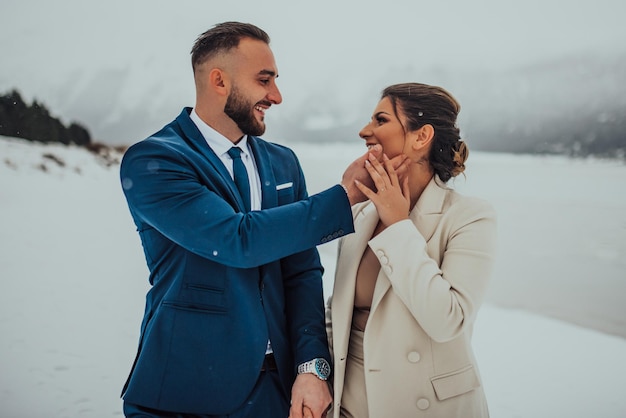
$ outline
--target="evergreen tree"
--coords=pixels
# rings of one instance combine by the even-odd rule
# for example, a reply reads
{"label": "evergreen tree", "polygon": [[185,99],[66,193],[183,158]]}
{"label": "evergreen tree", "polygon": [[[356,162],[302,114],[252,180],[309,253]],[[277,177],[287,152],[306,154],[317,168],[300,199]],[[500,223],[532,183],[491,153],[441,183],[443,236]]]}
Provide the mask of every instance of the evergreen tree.
{"label": "evergreen tree", "polygon": [[69,127],[65,127],[60,120],[52,116],[44,104],[34,100],[30,107],[23,100],[17,90],[13,90],[7,94],[0,96],[0,135],[23,138],[28,140],[46,143],[54,143],[73,144],[85,146],[91,143],[91,138],[87,129],[76,123],[72,123]]}

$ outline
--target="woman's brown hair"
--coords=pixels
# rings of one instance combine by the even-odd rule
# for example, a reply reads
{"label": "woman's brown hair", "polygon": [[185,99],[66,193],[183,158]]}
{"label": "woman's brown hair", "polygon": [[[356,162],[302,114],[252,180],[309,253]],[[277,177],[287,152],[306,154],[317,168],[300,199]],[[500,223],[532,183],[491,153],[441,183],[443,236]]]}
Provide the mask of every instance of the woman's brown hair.
{"label": "woman's brown hair", "polygon": [[460,110],[460,104],[450,93],[440,87],[417,83],[404,83],[389,86],[383,90],[381,98],[388,98],[391,102],[397,117],[399,110],[405,115],[406,123],[405,130],[409,132],[416,130],[427,124],[433,125],[434,135],[429,155],[429,163],[433,170],[444,183],[462,173],[465,169],[465,163],[469,154],[469,150],[465,142],[460,139],[460,131],[457,125],[457,117]]}

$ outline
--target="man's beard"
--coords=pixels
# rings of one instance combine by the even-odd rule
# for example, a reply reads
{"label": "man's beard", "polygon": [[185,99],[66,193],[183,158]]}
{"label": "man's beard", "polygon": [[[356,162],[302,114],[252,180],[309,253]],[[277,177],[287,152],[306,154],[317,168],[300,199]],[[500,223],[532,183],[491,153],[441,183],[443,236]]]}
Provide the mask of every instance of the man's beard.
{"label": "man's beard", "polygon": [[233,87],[228,97],[224,110],[225,114],[229,116],[236,124],[243,133],[247,135],[258,136],[262,135],[265,131],[265,124],[258,122],[254,115],[254,105],[247,102],[237,87],[233,85]]}

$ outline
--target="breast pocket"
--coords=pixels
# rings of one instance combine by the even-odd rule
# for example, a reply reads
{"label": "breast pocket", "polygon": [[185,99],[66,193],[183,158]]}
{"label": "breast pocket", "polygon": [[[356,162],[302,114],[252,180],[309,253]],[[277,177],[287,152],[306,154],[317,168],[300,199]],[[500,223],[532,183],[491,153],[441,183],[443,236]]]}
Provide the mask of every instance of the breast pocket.
{"label": "breast pocket", "polygon": [[295,193],[292,181],[286,183],[278,184],[276,187],[278,205],[282,205],[294,202],[295,200]]}

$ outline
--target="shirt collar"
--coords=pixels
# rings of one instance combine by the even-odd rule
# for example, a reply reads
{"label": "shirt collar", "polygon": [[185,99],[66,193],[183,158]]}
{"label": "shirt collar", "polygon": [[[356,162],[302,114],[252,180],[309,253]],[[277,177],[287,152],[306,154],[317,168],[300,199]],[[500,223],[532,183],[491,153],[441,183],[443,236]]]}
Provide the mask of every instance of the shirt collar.
{"label": "shirt collar", "polygon": [[207,124],[199,117],[199,116],[193,108],[190,114],[191,119],[195,124],[211,149],[220,157],[227,153],[234,145],[242,149],[242,154],[248,157],[249,151],[247,142],[248,136],[245,134],[237,144],[233,144],[230,140]]}

